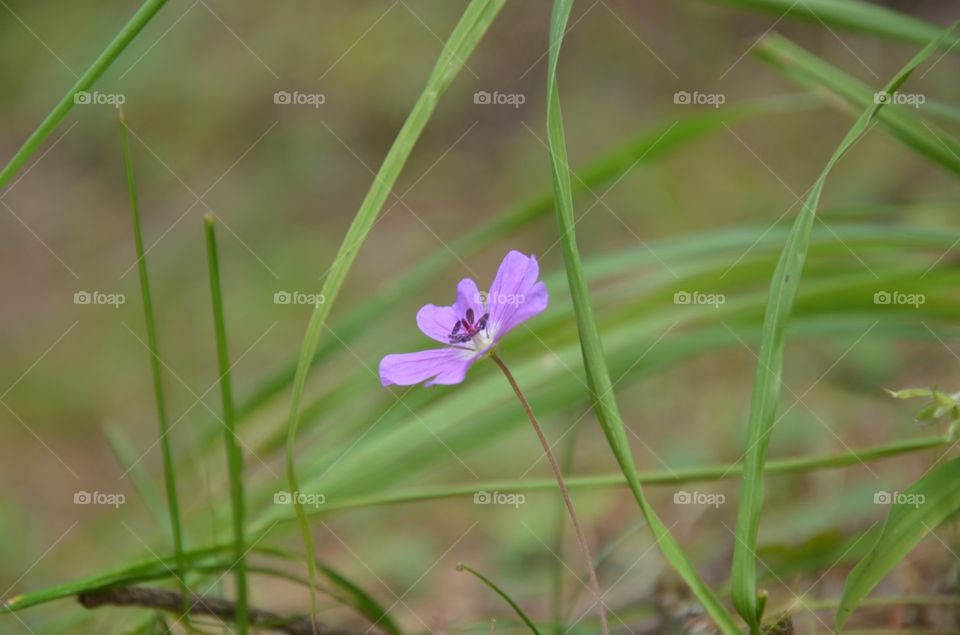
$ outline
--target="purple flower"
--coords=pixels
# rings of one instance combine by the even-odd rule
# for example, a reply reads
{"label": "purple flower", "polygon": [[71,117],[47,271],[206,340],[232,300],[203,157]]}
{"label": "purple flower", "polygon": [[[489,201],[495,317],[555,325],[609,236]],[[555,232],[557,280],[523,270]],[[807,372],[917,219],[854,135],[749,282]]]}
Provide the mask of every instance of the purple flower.
{"label": "purple flower", "polygon": [[471,365],[491,350],[507,332],[546,309],[548,302],[547,287],[539,280],[539,268],[535,257],[512,251],[505,255],[488,293],[481,293],[471,278],[462,279],[457,286],[456,302],[451,306],[424,305],[417,313],[417,323],[422,332],[433,339],[443,343],[445,347],[404,354],[385,355],[380,364],[379,373],[383,385],[412,385],[424,382],[427,387],[436,384],[450,385],[462,382]]}

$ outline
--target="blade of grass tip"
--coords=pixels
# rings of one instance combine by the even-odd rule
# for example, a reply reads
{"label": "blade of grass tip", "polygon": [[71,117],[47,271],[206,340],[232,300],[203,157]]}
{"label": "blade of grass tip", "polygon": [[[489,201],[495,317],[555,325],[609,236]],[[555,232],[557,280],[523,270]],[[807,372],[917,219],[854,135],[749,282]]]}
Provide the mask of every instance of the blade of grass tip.
{"label": "blade of grass tip", "polygon": [[322,302],[315,305],[301,346],[293,383],[289,417],[286,457],[286,475],[305,548],[311,589],[311,615],[315,614],[316,600],[311,586],[316,582],[315,551],[306,512],[300,499],[295,464],[295,447],[300,418],[301,401],[307,377],[331,308],[359,250],[427,123],[431,117],[441,96],[459,72],[502,7],[506,0],[471,0],[444,46],[427,82],[392,145],[344,238],[321,288]]}
{"label": "blade of grass tip", "polygon": [[[752,633],[760,633],[762,603],[757,593],[756,543],[763,503],[763,473],[767,447],[774,423],[780,391],[787,323],[795,300],[809,245],[810,235],[820,198],[827,176],[842,157],[867,131],[876,114],[885,105],[885,100],[875,100],[859,117],[838,146],[811,189],[793,225],[773,275],[763,322],[759,359],[757,367],[748,426],[747,445],[736,529],[731,583],[732,599],[738,611],[750,626]],[[936,50],[955,27],[956,23],[930,42],[900,70],[886,86],[884,92],[891,93],[901,86],[915,69]]]}
{"label": "blade of grass tip", "polygon": [[158,421],[168,510],[172,534],[175,557],[180,573],[178,577],[183,601],[182,619],[189,629],[189,599],[191,595],[186,580],[186,561],[184,556],[181,518],[172,447],[169,437],[169,426],[157,333],[144,246],[127,129],[122,110],[118,108],[123,161],[126,175],[143,305]]}
{"label": "blade of grass tip", "polygon": [[495,583],[490,579],[476,570],[469,566],[461,563],[457,567],[457,571],[465,571],[471,574],[477,578],[506,601],[509,605],[529,628],[534,635],[541,635],[534,622],[529,617],[514,600]]}
{"label": "blade of grass tip", "polygon": [[236,435],[234,406],[230,373],[229,349],[227,340],[214,220],[213,215],[208,213],[204,219],[214,323],[217,347],[220,391],[223,404],[224,428],[224,439],[226,451],[232,511],[236,586],[236,625],[238,634],[243,635],[247,632],[249,620],[248,607],[248,589],[245,558],[246,548],[244,522],[243,455]]}
{"label": "blade of grass tip", "polygon": [[555,0],[551,19],[548,64],[547,119],[551,169],[556,201],[555,208],[559,226],[567,276],[576,317],[584,364],[593,406],[609,443],[649,526],[664,555],[690,587],[722,632],[731,635],[739,632],[736,622],[709,587],[704,584],[690,561],[643,495],[622,419],[620,415],[594,315],[576,242],[570,174],[556,76],[560,48],[573,0]]}
{"label": "blade of grass tip", "polygon": [[37,150],[64,118],[75,103],[76,95],[89,89],[105,72],[157,13],[168,0],[146,0],[120,31],[54,107],[46,117],[32,133],[0,172],[0,189],[6,186],[13,176]]}

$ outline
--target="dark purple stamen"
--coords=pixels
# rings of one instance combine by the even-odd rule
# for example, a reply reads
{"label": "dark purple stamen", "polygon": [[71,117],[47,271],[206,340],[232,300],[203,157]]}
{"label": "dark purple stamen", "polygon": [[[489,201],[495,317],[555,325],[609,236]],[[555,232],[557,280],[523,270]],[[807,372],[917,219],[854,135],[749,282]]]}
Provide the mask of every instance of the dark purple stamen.
{"label": "dark purple stamen", "polygon": [[473,339],[478,333],[486,328],[489,317],[488,313],[484,314],[474,325],[475,312],[471,309],[467,309],[465,317],[456,322],[449,336],[449,342],[452,344],[460,344],[465,343]]}

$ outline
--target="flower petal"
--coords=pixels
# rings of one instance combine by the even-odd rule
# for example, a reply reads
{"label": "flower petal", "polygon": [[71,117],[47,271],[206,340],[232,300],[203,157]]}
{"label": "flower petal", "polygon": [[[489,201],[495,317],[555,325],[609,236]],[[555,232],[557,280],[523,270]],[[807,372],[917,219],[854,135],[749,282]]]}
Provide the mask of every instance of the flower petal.
{"label": "flower petal", "polygon": [[396,385],[408,386],[424,382],[427,387],[436,384],[450,385],[462,382],[469,368],[479,356],[471,352],[454,348],[442,348],[403,354],[393,354],[385,356],[381,361],[379,369],[380,378],[383,386]]}
{"label": "flower petal", "polygon": [[542,281],[536,283],[530,290],[523,295],[523,299],[510,308],[514,310],[504,312],[503,320],[497,330],[495,339],[499,341],[500,337],[523,322],[534,317],[542,312],[547,308],[549,299],[546,285]]}
{"label": "flower petal", "polygon": [[469,278],[465,278],[458,283],[457,290],[457,297],[456,302],[453,307],[456,313],[460,317],[465,317],[468,309],[472,309],[475,315],[474,320],[478,320],[483,314],[485,310],[485,300],[474,281]]}
{"label": "flower petal", "polygon": [[487,296],[487,309],[490,314],[489,322],[491,330],[497,340],[508,331],[524,321],[542,312],[547,306],[548,297],[545,285],[538,281],[539,267],[535,256],[527,256],[517,251],[510,251],[501,264]]}
{"label": "flower petal", "polygon": [[459,317],[453,306],[439,307],[430,303],[422,307],[417,313],[416,320],[421,331],[429,337],[444,344],[450,344],[449,337]]}

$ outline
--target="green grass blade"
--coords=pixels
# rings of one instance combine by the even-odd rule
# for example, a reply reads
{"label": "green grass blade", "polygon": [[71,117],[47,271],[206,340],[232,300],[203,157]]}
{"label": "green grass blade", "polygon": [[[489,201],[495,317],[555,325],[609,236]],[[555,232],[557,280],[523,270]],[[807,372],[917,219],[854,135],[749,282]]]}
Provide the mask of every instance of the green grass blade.
{"label": "green grass blade", "polygon": [[230,371],[229,350],[226,332],[214,220],[212,214],[207,214],[204,220],[215,334],[216,338],[220,389],[223,406],[224,435],[232,512],[232,520],[236,590],[236,627],[239,635],[245,635],[249,625],[248,602],[248,586],[246,573],[245,511],[243,477],[243,457],[236,433],[233,396]]}
{"label": "green grass blade", "polygon": [[37,150],[55,129],[73,107],[76,94],[90,89],[157,13],[168,0],[146,0],[120,31],[54,107],[47,116],[32,133],[0,172],[0,188],[5,187],[12,177]]}
{"label": "green grass blade", "polygon": [[[875,115],[883,107],[882,103],[871,103],[855,122],[829,160],[811,189],[792,227],[772,279],[765,313],[749,419],[744,464],[744,475],[739,502],[732,572],[732,598],[738,611],[747,622],[753,633],[759,633],[763,604],[757,593],[756,544],[763,502],[763,467],[780,396],[787,323],[791,313],[806,259],[813,224],[826,178],[839,160],[868,129]],[[896,91],[917,67],[942,44],[944,38],[952,32],[954,25],[934,39],[907,63],[883,89],[888,93]]]}
{"label": "green grass blade", "polygon": [[724,633],[731,634],[740,632],[734,619],[713,593],[700,579],[694,567],[643,495],[614,393],[576,242],[572,192],[556,75],[560,48],[573,0],[555,0],[551,20],[547,83],[547,120],[551,170],[556,201],[555,205],[568,281],[575,310],[584,363],[593,407],[602,425],[608,441],[655,538],[665,556],[683,578]]}
{"label": "green grass blade", "polygon": [[[762,39],[754,48],[754,52],[762,59],[775,66],[788,76],[806,86],[825,89],[838,96],[856,113],[860,113],[873,103],[875,91],[869,86],[829,64],[778,34],[771,34]],[[924,121],[918,116],[901,107],[885,107],[877,116],[877,120],[896,138],[921,154],[955,173],[960,175],[960,140],[938,126]]]}
{"label": "green grass blade", "polygon": [[[506,0],[471,0],[445,45],[423,91],[414,105],[383,162],[335,257],[321,290],[324,301],[315,306],[301,347],[294,379],[288,425],[288,436],[286,458],[286,475],[291,492],[299,492],[295,463],[296,438],[301,416],[300,407],[305,384],[328,316],[342,285],[363,242],[372,227],[421,133],[432,115],[441,96],[459,72],[502,7]],[[294,495],[293,504],[298,517],[305,548],[311,585],[316,581],[314,546],[304,508],[298,496]],[[311,592],[311,608],[315,610],[315,597]]]}
{"label": "green grass blade", "polygon": [[[857,0],[763,0],[713,0],[748,9],[757,9],[774,13],[778,16],[804,19],[822,25],[858,31],[919,44],[926,44],[941,33],[941,28],[923,20],[898,12],[875,3],[865,2]],[[960,39],[952,36],[942,39],[940,46],[951,48],[960,43]]]}
{"label": "green grass blade", "polygon": [[878,540],[851,572],[846,580],[841,601],[836,614],[835,631],[839,634],[853,611],[891,570],[904,559],[915,546],[929,533],[960,510],[960,458],[955,458],[931,470],[894,500]]}
{"label": "green grass blade", "polygon": [[178,578],[183,598],[183,617],[185,624],[189,624],[189,591],[186,581],[186,562],[184,558],[181,516],[172,446],[169,436],[169,426],[163,377],[159,352],[158,339],[144,245],[130,149],[128,130],[120,110],[120,131],[123,160],[128,188],[140,285],[141,289],[156,408],[159,427],[159,443],[161,447],[165,487],[176,563],[180,574]]}
{"label": "green grass blade", "polygon": [[504,591],[495,583],[490,579],[476,570],[469,566],[461,563],[456,567],[460,571],[465,571],[471,574],[478,579],[501,597],[515,612],[528,627],[534,635],[541,635],[535,624],[516,602]]}

